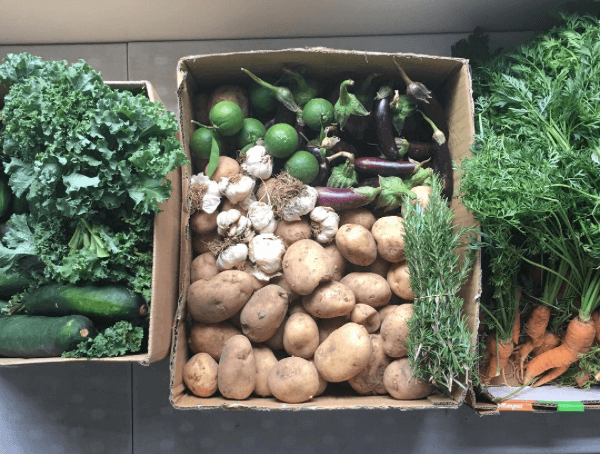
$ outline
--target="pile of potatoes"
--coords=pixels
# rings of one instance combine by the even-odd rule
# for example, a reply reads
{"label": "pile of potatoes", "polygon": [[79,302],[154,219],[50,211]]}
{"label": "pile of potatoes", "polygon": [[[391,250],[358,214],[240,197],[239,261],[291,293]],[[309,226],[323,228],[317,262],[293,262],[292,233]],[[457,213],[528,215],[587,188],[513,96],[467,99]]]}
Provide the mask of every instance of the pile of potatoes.
{"label": "pile of potatoes", "polygon": [[403,219],[397,216],[375,218],[371,212],[363,208],[340,212],[339,227],[331,243],[323,245],[314,240],[310,222],[305,215],[299,222],[279,220],[275,234],[284,241],[286,248],[282,261],[282,274],[265,283],[253,276],[250,264],[242,269],[219,271],[216,258],[206,247],[206,239],[215,235],[217,214],[196,213],[190,218],[195,256],[191,268],[191,283],[187,295],[187,309],[192,321],[188,342],[192,356],[185,366],[184,381],[189,391],[200,397],[208,397],[219,391],[224,398],[240,400],[250,396],[273,397],[288,404],[305,402],[323,393],[329,383],[347,382],[359,395],[389,394],[396,399],[419,399],[427,396],[434,390],[431,386],[414,378],[407,357],[408,321],[412,315],[412,295],[403,250]]}

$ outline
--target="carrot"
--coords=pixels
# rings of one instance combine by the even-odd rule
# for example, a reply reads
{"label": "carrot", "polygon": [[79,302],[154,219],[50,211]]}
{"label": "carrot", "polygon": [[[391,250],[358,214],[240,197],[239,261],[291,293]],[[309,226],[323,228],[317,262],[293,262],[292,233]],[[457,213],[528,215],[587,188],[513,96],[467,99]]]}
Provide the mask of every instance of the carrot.
{"label": "carrot", "polygon": [[595,326],[596,330],[596,339],[597,343],[600,343],[600,311],[595,311],[592,315],[592,320]]}
{"label": "carrot", "polygon": [[550,350],[559,346],[560,340],[559,336],[555,334],[550,331],[546,331],[543,342],[541,346],[535,348],[532,352],[533,356],[538,356]]}
{"label": "carrot", "polygon": [[521,327],[520,318],[521,312],[519,308],[517,308],[515,315],[515,321],[513,326],[512,337],[512,341],[514,345],[518,345],[519,341]]}
{"label": "carrot", "polygon": [[579,371],[575,377],[575,381],[577,384],[578,388],[583,388],[586,383],[590,380],[590,376],[588,372],[583,372]]}
{"label": "carrot", "polygon": [[497,340],[491,346],[491,356],[488,370],[484,377],[484,381],[488,381],[497,376],[502,372],[514,350],[514,345],[512,341],[504,342]]}
{"label": "carrot", "polygon": [[530,354],[534,349],[539,347],[543,344],[548,323],[550,319],[550,307],[543,305],[539,305],[533,309],[529,317],[526,328],[526,332],[530,339],[519,347],[520,369],[523,370],[524,364]]}
{"label": "carrot", "polygon": [[532,387],[538,387],[552,380],[568,370],[569,366],[578,361],[579,355],[587,353],[591,347],[596,335],[595,325],[589,320],[583,320],[579,317],[575,317],[569,324],[563,342],[560,346],[548,351],[533,359],[528,365],[524,381],[524,383],[529,383],[539,376],[545,373],[543,377],[534,383]]}

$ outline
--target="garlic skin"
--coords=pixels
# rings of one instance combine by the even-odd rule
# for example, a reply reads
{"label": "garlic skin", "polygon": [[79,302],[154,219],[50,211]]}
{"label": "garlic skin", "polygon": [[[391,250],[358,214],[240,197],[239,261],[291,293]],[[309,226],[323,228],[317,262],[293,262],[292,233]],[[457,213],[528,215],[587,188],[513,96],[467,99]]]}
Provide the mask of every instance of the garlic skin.
{"label": "garlic skin", "polygon": [[250,241],[249,254],[249,259],[255,263],[257,269],[268,275],[272,275],[282,269],[282,261],[286,248],[282,239],[271,233],[256,236]]}
{"label": "garlic skin", "polygon": [[217,268],[222,271],[224,270],[228,270],[239,267],[244,265],[248,256],[248,245],[240,243],[228,247],[220,253],[216,261]]}
{"label": "garlic skin", "polygon": [[206,191],[202,199],[202,211],[211,214],[216,211],[221,201],[221,193],[218,183],[209,179],[202,171],[200,173],[191,177],[190,181],[190,185],[196,184],[207,187]]}
{"label": "garlic skin", "polygon": [[243,175],[240,180],[234,183],[230,182],[230,179],[226,177],[221,177],[218,186],[222,195],[226,196],[231,203],[236,204],[241,202],[248,198],[253,191],[255,185],[255,181],[251,176]]}
{"label": "garlic skin", "polygon": [[217,218],[217,231],[219,235],[226,237],[239,239],[239,241],[248,242],[255,234],[253,230],[251,221],[246,217],[241,215],[240,211],[235,209],[220,212]]}
{"label": "garlic skin", "polygon": [[259,179],[265,180],[271,177],[273,169],[273,159],[267,152],[265,147],[261,145],[257,145],[247,150],[245,162],[241,164],[242,169],[248,174]]}
{"label": "garlic skin", "polygon": [[241,215],[240,211],[234,209],[230,209],[232,210],[223,211],[217,215],[217,230],[219,235],[224,236],[229,236],[229,230],[232,224],[236,223],[240,219]]}
{"label": "garlic skin", "polygon": [[277,223],[272,208],[267,204],[263,202],[253,202],[248,209],[247,216],[250,220],[254,229],[260,234],[270,233],[274,233],[277,226]]}
{"label": "garlic skin", "polygon": [[279,271],[272,274],[267,274],[262,271],[257,267],[255,266],[253,270],[252,275],[257,279],[262,282],[269,282],[271,278],[277,277],[282,275],[282,272]]}
{"label": "garlic skin", "polygon": [[311,220],[318,224],[318,226],[315,238],[319,243],[328,243],[332,241],[339,227],[339,215],[332,208],[319,206],[313,209],[310,214]]}
{"label": "garlic skin", "polygon": [[300,220],[300,217],[309,213],[315,208],[317,202],[318,196],[317,190],[310,186],[304,185],[301,195],[290,200],[285,206],[282,211],[282,218],[286,221],[293,221]]}

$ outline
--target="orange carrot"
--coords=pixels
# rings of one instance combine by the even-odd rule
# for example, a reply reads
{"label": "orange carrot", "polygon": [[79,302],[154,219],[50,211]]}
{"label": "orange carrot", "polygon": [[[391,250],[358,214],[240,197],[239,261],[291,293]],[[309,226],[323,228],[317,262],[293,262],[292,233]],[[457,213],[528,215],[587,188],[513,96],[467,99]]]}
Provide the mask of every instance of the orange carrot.
{"label": "orange carrot", "polygon": [[524,383],[529,383],[539,376],[545,373],[543,377],[534,383],[533,387],[541,386],[557,377],[563,373],[574,363],[579,360],[579,355],[587,353],[591,347],[596,335],[595,327],[591,320],[585,321],[577,317],[569,323],[563,342],[560,346],[548,351],[533,359],[528,365],[524,381]]}
{"label": "orange carrot", "polygon": [[519,347],[520,369],[523,370],[524,364],[530,354],[534,349],[539,347],[543,344],[548,323],[550,319],[550,307],[543,305],[539,305],[533,309],[529,317],[526,327],[526,332],[530,339]]}
{"label": "orange carrot", "polygon": [[515,317],[515,321],[513,326],[512,337],[512,341],[514,345],[518,345],[519,341],[521,325],[520,320],[520,316],[521,312],[519,308],[517,308],[516,311]]}
{"label": "orange carrot", "polygon": [[534,348],[532,353],[534,356],[538,356],[550,350],[559,346],[560,340],[559,336],[555,334],[550,331],[546,331],[542,345],[538,347]]}
{"label": "orange carrot", "polygon": [[599,344],[600,342],[600,309],[599,311],[595,311],[592,315],[592,320],[595,326],[596,330],[596,340]]}
{"label": "orange carrot", "polygon": [[578,387],[581,388],[590,380],[590,376],[588,372],[583,372],[579,371],[575,377],[575,383],[576,381]]}
{"label": "orange carrot", "polygon": [[514,349],[514,345],[511,340],[505,343],[501,341],[497,340],[492,343],[490,351],[491,352],[491,356],[488,370],[484,377],[484,381],[488,381],[500,374],[506,365]]}

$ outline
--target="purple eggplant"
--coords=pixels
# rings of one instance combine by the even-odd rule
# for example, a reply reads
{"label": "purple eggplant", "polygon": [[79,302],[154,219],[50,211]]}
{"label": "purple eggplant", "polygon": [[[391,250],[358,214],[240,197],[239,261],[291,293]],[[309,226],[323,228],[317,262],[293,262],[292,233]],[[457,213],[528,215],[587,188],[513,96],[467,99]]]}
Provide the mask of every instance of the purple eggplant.
{"label": "purple eggplant", "polygon": [[316,187],[318,194],[318,205],[332,208],[336,211],[343,211],[358,208],[369,204],[375,199],[381,190],[381,188],[364,187],[358,188],[338,188]]}
{"label": "purple eggplant", "polygon": [[363,172],[377,175],[385,177],[389,176],[408,177],[415,171],[417,165],[415,162],[405,161],[390,161],[385,159],[370,157],[357,158],[355,165],[357,169]]}
{"label": "purple eggplant", "polygon": [[408,142],[407,156],[411,159],[418,161],[423,161],[430,158],[434,151],[434,144],[426,142]]}
{"label": "purple eggplant", "polygon": [[313,145],[307,145],[306,150],[316,157],[319,164],[319,171],[317,177],[309,184],[312,186],[322,186],[326,185],[329,178],[331,174],[331,168],[330,161],[324,158],[321,152],[320,148]]}
{"label": "purple eggplant", "polygon": [[374,177],[363,180],[361,180],[358,185],[360,187],[371,187],[376,188],[380,186],[379,177]]}
{"label": "purple eggplant", "polygon": [[391,111],[390,110],[390,98],[392,91],[390,87],[384,86],[379,91],[375,100],[371,114],[374,120],[376,128],[378,142],[381,153],[388,159],[394,161],[399,159],[399,153],[394,136]]}

